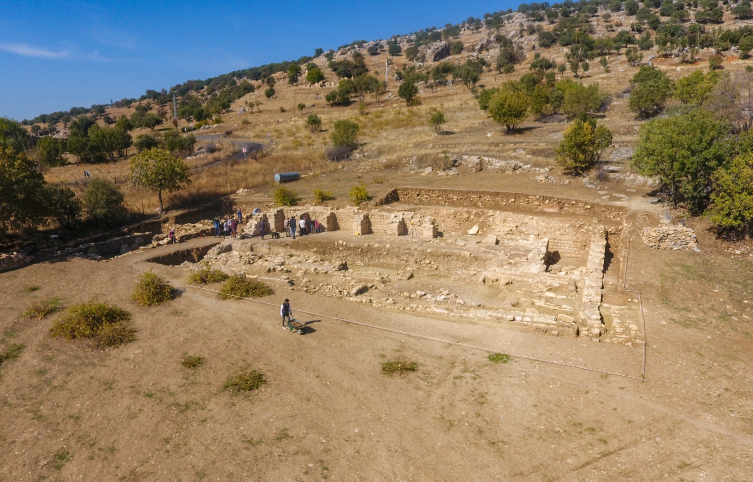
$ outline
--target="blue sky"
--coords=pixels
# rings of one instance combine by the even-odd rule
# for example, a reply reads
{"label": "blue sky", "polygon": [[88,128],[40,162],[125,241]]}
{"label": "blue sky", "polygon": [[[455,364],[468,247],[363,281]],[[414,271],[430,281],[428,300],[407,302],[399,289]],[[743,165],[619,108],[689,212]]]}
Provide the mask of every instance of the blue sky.
{"label": "blue sky", "polygon": [[39,1],[12,2],[0,0],[0,115],[20,120],[73,107],[105,103],[125,97],[139,97],[147,89],[159,90],[192,79],[202,79],[239,69],[311,55],[316,47],[328,49],[360,39],[370,40],[448,23],[456,24],[470,16],[481,17],[486,13],[515,7],[517,3],[480,0],[467,2],[437,0],[432,2],[411,0],[378,2],[350,1],[259,1],[237,2],[225,1],[177,2],[108,0],[99,2]]}

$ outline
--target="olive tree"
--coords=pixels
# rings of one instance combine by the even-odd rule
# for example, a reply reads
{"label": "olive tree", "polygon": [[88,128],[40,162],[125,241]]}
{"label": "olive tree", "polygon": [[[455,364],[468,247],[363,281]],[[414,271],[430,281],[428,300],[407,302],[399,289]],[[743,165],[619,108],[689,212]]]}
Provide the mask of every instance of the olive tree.
{"label": "olive tree", "polygon": [[45,217],[45,209],[42,194],[45,183],[43,175],[37,170],[36,163],[22,152],[17,152],[13,147],[4,147],[0,143],[0,232],[7,231],[13,231],[34,226]]}
{"label": "olive tree", "polygon": [[562,140],[556,151],[557,162],[568,172],[574,174],[580,174],[585,171],[592,168],[599,159],[601,154],[612,142],[612,134],[605,126],[597,126],[593,119],[585,119],[578,118],[565,130]]}
{"label": "olive tree", "polygon": [[517,125],[526,117],[530,103],[528,96],[522,91],[508,86],[496,93],[490,98],[488,111],[495,122],[505,125],[507,135],[512,133]]}
{"label": "olive tree", "polygon": [[749,233],[753,232],[753,153],[749,152],[736,157],[727,168],[717,170],[713,176],[713,186],[708,213],[709,219],[717,226],[723,229],[739,229]]}
{"label": "olive tree", "polygon": [[163,210],[162,191],[174,192],[182,189],[191,182],[189,174],[189,166],[182,160],[161,149],[153,148],[142,152],[131,159],[131,179],[138,185],[158,193],[161,214]]}

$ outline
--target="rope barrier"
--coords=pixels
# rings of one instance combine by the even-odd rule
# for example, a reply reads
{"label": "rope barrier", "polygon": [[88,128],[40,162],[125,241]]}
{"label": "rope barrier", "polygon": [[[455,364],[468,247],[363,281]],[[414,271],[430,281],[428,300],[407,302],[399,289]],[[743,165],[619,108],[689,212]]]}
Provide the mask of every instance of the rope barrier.
{"label": "rope barrier", "polygon": [[[629,220],[625,223],[626,241],[626,246],[623,276],[622,290],[628,292],[638,294],[640,319],[641,319],[643,339],[642,346],[642,379],[646,381],[646,347],[647,343],[646,330],[642,301],[642,293],[638,290],[632,290],[627,288],[627,275],[628,261],[630,249],[630,241]],[[628,217],[632,211],[628,205]]]}

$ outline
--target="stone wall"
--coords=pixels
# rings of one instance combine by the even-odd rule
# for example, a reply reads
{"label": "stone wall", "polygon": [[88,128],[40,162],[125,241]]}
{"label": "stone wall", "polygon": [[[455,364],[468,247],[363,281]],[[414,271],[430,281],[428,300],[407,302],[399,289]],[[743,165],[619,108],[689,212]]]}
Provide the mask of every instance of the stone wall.
{"label": "stone wall", "polygon": [[0,252],[0,272],[6,271],[19,268],[31,262],[32,258],[22,253],[15,252],[7,254]]}
{"label": "stone wall", "polygon": [[584,286],[582,292],[582,307],[580,315],[581,323],[587,328],[580,331],[581,335],[597,340],[603,333],[603,322],[600,309],[602,299],[603,275],[607,241],[605,235],[593,235],[589,250],[584,281]]}
{"label": "stone wall", "polygon": [[693,229],[679,225],[675,226],[670,226],[666,225],[652,228],[645,228],[642,234],[643,241],[650,247],[655,249],[674,250],[697,249],[697,239]]}

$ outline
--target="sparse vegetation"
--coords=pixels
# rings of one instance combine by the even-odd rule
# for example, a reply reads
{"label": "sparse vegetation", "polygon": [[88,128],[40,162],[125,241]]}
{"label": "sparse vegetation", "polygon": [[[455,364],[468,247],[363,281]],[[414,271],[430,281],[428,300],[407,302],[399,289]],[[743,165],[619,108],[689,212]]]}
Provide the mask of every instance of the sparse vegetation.
{"label": "sparse vegetation", "polygon": [[99,348],[114,347],[135,340],[135,329],[130,326],[130,313],[115,306],[94,300],[92,301],[71,306],[55,321],[50,329],[50,334],[54,337],[62,337],[70,340],[81,339],[90,339]]}
{"label": "sparse vegetation", "polygon": [[312,113],[307,116],[306,122],[306,126],[313,132],[318,132],[321,130],[322,122],[321,118],[317,115]]}
{"label": "sparse vegetation", "polygon": [[185,356],[181,361],[181,365],[186,368],[191,370],[195,370],[199,368],[204,365],[205,361],[204,357],[198,356]]}
{"label": "sparse vegetation", "polygon": [[591,119],[582,120],[577,118],[565,131],[563,138],[556,152],[558,163],[568,172],[572,174],[579,174],[594,167],[595,162],[599,159],[601,154],[612,142],[612,134],[608,129],[602,126],[597,126],[595,121]]}
{"label": "sparse vegetation", "polygon": [[271,295],[275,292],[269,287],[260,281],[246,278],[244,275],[235,275],[228,278],[223,285],[220,291],[220,295],[222,299],[236,299],[248,297],[262,297]]}
{"label": "sparse vegetation", "polygon": [[361,203],[369,200],[369,194],[364,183],[358,185],[351,188],[349,194],[351,199],[356,206]]}
{"label": "sparse vegetation", "polygon": [[137,286],[130,298],[133,301],[142,306],[147,307],[158,305],[173,299],[175,295],[175,289],[161,276],[154,273],[150,270],[139,275]]}
{"label": "sparse vegetation", "polygon": [[189,281],[192,284],[205,284],[222,282],[228,279],[230,276],[219,270],[211,268],[208,262],[204,262],[203,267],[200,269],[190,274]]}
{"label": "sparse vegetation", "polygon": [[0,352],[0,367],[7,361],[13,360],[19,357],[25,348],[25,344],[10,344],[4,351]]}
{"label": "sparse vegetation", "polygon": [[438,110],[432,110],[429,115],[429,124],[435,131],[438,135],[442,133],[444,125],[446,122],[445,118],[444,113]]}
{"label": "sparse vegetation", "polygon": [[388,375],[404,375],[404,374],[417,371],[419,365],[415,362],[398,359],[398,360],[382,362],[381,366],[381,370],[383,374]]}
{"label": "sparse vegetation", "polygon": [[40,286],[31,284],[26,284],[22,290],[22,292],[27,293],[38,291],[40,288]]}
{"label": "sparse vegetation", "polygon": [[26,318],[31,318],[42,319],[60,310],[61,306],[61,300],[58,298],[51,298],[46,300],[36,301],[23,311],[22,315]]}
{"label": "sparse vegetation", "polygon": [[282,187],[278,187],[274,192],[273,197],[277,206],[295,206],[299,199],[296,193],[288,188]]}
{"label": "sparse vegetation", "polygon": [[313,193],[314,197],[315,204],[322,204],[323,202],[335,199],[335,198],[331,191],[320,189],[314,189]]}
{"label": "sparse vegetation", "polygon": [[256,370],[243,370],[233,375],[229,376],[223,386],[224,389],[233,392],[247,392],[255,390],[267,383],[263,373]]}
{"label": "sparse vegetation", "polygon": [[489,362],[490,361],[496,363],[506,363],[510,360],[510,356],[506,354],[502,353],[492,353],[488,355]]}

